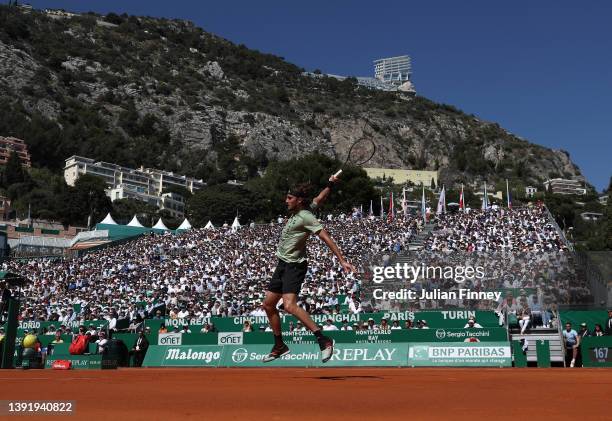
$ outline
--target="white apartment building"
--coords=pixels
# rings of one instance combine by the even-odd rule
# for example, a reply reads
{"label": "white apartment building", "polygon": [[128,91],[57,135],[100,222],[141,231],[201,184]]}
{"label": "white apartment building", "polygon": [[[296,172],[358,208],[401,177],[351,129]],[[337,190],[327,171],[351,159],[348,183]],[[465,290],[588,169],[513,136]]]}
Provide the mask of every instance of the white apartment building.
{"label": "white apartment building", "polygon": [[549,191],[554,194],[563,194],[586,195],[586,189],[580,181],[576,180],[568,179],[555,178],[545,181],[544,184],[545,188]]}
{"label": "white apartment building", "polygon": [[146,168],[134,169],[78,156],[72,156],[66,160],[64,171],[64,177],[67,184],[73,186],[80,175],[89,174],[100,177],[105,180],[108,187],[107,194],[112,201],[125,198],[129,198],[146,202],[161,209],[166,209],[179,218],[184,216],[184,199],[179,194],[163,192],[171,187],[182,187],[193,193],[206,185],[202,180],[184,176],[161,170]]}

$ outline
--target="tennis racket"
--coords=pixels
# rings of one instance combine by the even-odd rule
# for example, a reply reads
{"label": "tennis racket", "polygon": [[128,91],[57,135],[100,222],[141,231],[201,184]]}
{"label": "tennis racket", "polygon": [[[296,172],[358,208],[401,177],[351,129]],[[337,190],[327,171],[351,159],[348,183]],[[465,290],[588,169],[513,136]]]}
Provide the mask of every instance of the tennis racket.
{"label": "tennis racket", "polygon": [[342,172],[344,168],[349,165],[360,166],[370,161],[376,152],[376,144],[370,139],[362,138],[352,143],[350,147],[345,161],[340,170],[334,174],[334,177],[338,177]]}

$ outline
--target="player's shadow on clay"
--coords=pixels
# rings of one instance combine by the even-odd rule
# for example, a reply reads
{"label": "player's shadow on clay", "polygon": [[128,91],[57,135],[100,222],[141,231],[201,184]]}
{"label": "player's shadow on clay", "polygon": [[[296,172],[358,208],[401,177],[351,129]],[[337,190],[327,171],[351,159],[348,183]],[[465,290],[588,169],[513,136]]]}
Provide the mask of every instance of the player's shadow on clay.
{"label": "player's shadow on clay", "polygon": [[314,379],[325,380],[331,380],[335,381],[340,380],[364,379],[381,380],[383,379],[383,377],[376,376],[358,375],[349,375],[345,376],[324,376],[310,377]]}

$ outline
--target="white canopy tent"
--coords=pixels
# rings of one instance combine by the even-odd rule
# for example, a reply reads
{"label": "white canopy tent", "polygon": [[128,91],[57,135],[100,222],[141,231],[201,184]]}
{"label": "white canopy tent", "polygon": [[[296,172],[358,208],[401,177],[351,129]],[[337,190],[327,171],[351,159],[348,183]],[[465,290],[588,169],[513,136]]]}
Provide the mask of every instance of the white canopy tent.
{"label": "white canopy tent", "polygon": [[190,230],[192,227],[188,220],[185,218],[184,220],[177,229],[178,230]]}
{"label": "white canopy tent", "polygon": [[163,222],[161,217],[160,217],[156,224],[152,227],[154,229],[169,230],[165,225]]}
{"label": "white canopy tent", "polygon": [[136,215],[135,214],[131,221],[127,224],[127,226],[140,227],[144,228],[144,226],[138,220]]}
{"label": "white canopy tent", "polygon": [[105,218],[100,222],[100,224],[115,225],[119,225],[114,220],[109,212]]}
{"label": "white canopy tent", "polygon": [[232,230],[236,230],[241,227],[240,222],[239,224],[238,216],[236,216],[231,226]]}
{"label": "white canopy tent", "polygon": [[203,228],[208,229],[213,229],[215,228],[211,221],[209,220],[205,227]]}

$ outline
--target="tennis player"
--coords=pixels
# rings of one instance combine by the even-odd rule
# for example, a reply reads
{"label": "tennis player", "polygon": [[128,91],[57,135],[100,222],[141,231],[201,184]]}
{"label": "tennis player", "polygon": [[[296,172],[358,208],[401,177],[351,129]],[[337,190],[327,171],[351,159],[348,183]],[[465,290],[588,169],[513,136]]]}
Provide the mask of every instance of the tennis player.
{"label": "tennis player", "polygon": [[311,211],[320,206],[329,194],[337,177],[331,176],[328,185],[315,199],[310,202],[310,186],[306,184],[297,185],[287,193],[285,201],[291,216],[284,227],[277,250],[278,264],[268,286],[263,306],[267,314],[274,335],[275,343],[271,351],[262,361],[269,362],[288,354],[290,350],[282,339],[281,320],[277,308],[277,304],[282,297],[284,310],[293,315],[308,329],[316,336],[321,352],[322,362],[326,362],[332,357],[334,344],[331,339],[323,335],[320,328],[310,317],[308,313],[297,304],[297,297],[300,292],[307,270],[306,246],[308,237],[312,234],[316,235],[325,243],[338,259],[345,272],[354,272],[355,268],[344,259],[340,250]]}

